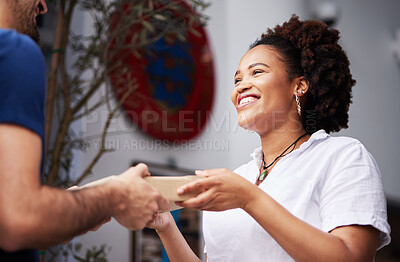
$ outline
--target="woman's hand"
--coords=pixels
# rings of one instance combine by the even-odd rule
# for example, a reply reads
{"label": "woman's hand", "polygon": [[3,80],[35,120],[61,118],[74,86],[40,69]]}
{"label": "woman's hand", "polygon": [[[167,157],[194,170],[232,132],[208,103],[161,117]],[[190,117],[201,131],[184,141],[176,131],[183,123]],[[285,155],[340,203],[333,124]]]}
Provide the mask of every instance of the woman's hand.
{"label": "woman's hand", "polygon": [[172,221],[173,223],[173,218],[170,212],[158,212],[153,215],[153,219],[146,225],[146,227],[154,229],[158,232],[164,232],[171,224]]}
{"label": "woman's hand", "polygon": [[155,213],[152,220],[145,226],[147,227],[155,229],[162,242],[164,247],[167,252],[169,258],[173,261],[198,262],[202,262],[191,249],[182,235],[177,226],[171,213],[169,212],[164,212],[160,213]]}
{"label": "woman's hand", "polygon": [[193,192],[201,192],[197,196],[178,203],[180,206],[185,207],[213,211],[220,211],[237,208],[244,208],[249,201],[254,197],[254,193],[258,188],[245,179],[238,175],[227,169],[209,169],[211,170],[197,171],[195,174],[206,178],[193,182],[187,184],[178,189],[178,194],[183,194]]}

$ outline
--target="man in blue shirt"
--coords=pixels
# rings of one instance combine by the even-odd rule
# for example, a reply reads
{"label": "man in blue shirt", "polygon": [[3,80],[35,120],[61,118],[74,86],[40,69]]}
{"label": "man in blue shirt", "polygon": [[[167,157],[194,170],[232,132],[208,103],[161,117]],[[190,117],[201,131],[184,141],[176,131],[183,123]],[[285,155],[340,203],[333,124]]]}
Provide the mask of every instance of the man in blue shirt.
{"label": "man in blue shirt", "polygon": [[68,240],[93,228],[112,217],[128,229],[135,230],[143,228],[158,210],[168,209],[168,201],[154,188],[144,181],[143,177],[150,174],[144,163],[129,169],[108,182],[99,186],[73,191],[66,191],[41,185],[40,180],[44,134],[44,103],[46,83],[45,78],[45,66],[43,57],[37,45],[32,39],[38,41],[39,35],[37,31],[35,18],[39,13],[43,14],[47,12],[45,0],[0,0],[0,7],[0,261],[37,261],[37,253],[33,249],[42,248]]}

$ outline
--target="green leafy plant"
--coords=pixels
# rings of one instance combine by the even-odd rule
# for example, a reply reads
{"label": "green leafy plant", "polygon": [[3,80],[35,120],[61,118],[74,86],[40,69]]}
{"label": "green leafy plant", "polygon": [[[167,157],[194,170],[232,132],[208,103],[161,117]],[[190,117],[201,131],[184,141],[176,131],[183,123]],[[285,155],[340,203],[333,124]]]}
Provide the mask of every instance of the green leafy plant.
{"label": "green leafy plant", "polygon": [[72,257],[75,261],[88,262],[104,262],[108,261],[107,256],[111,250],[111,248],[104,244],[99,247],[95,246],[91,248],[86,250],[84,257],[80,256],[79,253],[82,248],[82,243],[69,243],[69,244],[53,249],[49,249],[48,252],[49,253],[46,257],[46,261],[55,261],[59,256],[63,256],[67,262],[69,257]]}

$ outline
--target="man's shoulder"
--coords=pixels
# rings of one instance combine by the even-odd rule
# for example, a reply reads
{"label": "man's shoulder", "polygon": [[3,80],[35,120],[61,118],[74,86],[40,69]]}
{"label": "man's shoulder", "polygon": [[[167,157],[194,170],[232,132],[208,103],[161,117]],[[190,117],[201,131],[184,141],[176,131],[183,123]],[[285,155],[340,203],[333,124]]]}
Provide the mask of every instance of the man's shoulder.
{"label": "man's shoulder", "polygon": [[44,104],[46,84],[46,71],[43,56],[39,48],[35,42],[28,37],[11,30],[0,29],[0,123],[11,123],[26,127],[34,131],[43,137],[44,131]]}
{"label": "man's shoulder", "polygon": [[0,47],[3,48],[10,48],[10,49],[23,47],[31,49],[39,50],[38,46],[37,45],[29,36],[22,34],[21,34],[16,31],[12,29],[6,29],[0,28]]}
{"label": "man's shoulder", "polygon": [[[34,59],[41,62],[42,64],[43,56],[37,44],[29,37],[25,35],[19,33],[14,30],[8,29],[0,29],[0,63],[6,62],[8,64],[13,61],[20,64],[22,66],[27,65],[26,61],[29,61],[30,59]],[[22,58],[25,60],[25,63],[20,63]]]}
{"label": "man's shoulder", "polygon": [[45,78],[46,68],[43,55],[37,44],[30,37],[18,33],[14,30],[0,29],[0,89],[4,92],[23,92],[28,89],[34,92],[38,92],[43,93],[42,89],[45,87]]}

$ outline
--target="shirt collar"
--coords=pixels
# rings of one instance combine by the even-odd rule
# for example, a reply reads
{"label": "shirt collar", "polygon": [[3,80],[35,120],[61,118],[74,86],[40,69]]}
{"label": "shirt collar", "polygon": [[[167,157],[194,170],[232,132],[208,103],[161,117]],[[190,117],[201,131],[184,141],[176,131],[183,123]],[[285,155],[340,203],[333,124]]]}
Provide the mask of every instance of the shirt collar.
{"label": "shirt collar", "polygon": [[[303,151],[313,144],[314,143],[319,140],[322,140],[330,136],[331,135],[327,134],[325,130],[321,129],[312,134],[310,138],[297,149],[295,151],[300,150],[298,151]],[[263,147],[258,147],[260,148],[256,148],[250,156],[258,163],[261,163],[262,159],[262,153],[263,155],[262,148]]]}

